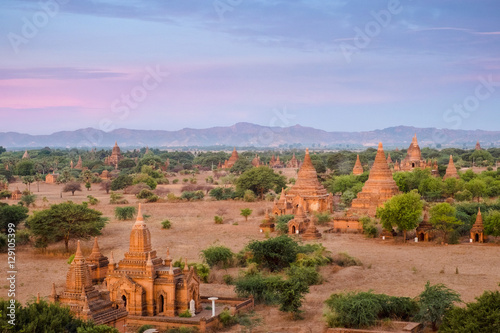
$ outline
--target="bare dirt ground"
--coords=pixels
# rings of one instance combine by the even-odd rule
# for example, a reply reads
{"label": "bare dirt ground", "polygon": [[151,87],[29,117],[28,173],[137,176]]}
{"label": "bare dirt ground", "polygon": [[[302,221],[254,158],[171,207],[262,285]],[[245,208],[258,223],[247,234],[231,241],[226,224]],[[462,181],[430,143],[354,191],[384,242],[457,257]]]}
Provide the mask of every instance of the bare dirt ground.
{"label": "bare dirt ground", "polygon": [[[305,320],[292,321],[274,307],[258,306],[256,312],[262,319],[262,325],[254,332],[322,332],[324,327],[322,316],[325,301],[332,293],[348,290],[368,290],[398,296],[417,296],[423,289],[426,282],[443,283],[461,294],[463,300],[470,303],[485,290],[498,290],[500,279],[500,246],[492,244],[478,244],[442,245],[418,243],[399,243],[392,240],[366,239],[362,235],[346,234],[323,234],[322,244],[332,253],[345,252],[361,260],[364,267],[349,267],[336,272],[330,267],[321,268],[325,282],[321,285],[311,287],[303,306]],[[191,262],[201,262],[199,251],[215,243],[224,245],[237,252],[253,239],[264,239],[258,228],[266,208],[271,208],[272,202],[210,201],[206,200],[199,202],[160,203],[143,203],[143,214],[150,215],[146,222],[151,232],[153,248],[157,250],[159,256],[164,258],[168,246],[173,259],[186,258]],[[51,246],[45,255],[29,247],[19,247],[16,256],[17,272],[17,300],[24,302],[32,300],[39,291],[42,297],[50,294],[52,281],[60,292],[64,286],[68,266],[67,261],[69,254],[63,254],[64,245],[60,243]],[[86,196],[90,194],[101,200],[100,204],[91,207],[103,212],[110,220],[99,239],[100,250],[108,257],[113,250],[115,260],[120,260],[128,249],[130,232],[134,221],[119,221],[114,218],[115,205],[109,205],[109,196],[95,185],[91,191],[76,192],[74,196],[65,192],[60,199],[61,185],[40,184],[40,193],[34,183],[30,187],[38,197],[34,210],[48,208],[50,204],[71,200],[78,203],[86,200]],[[219,283],[203,284],[201,291],[202,295],[234,296],[232,287]],[[1,272],[0,297],[6,298],[8,289],[6,277],[7,265],[7,254],[0,254]],[[226,223],[221,225],[214,224],[213,218],[219,208],[227,208]],[[217,281],[221,281],[222,275],[229,273],[237,277],[238,269],[214,272]],[[247,222],[240,214],[240,209],[249,207],[254,210]],[[89,255],[92,245],[92,240],[82,242],[84,255]],[[159,223],[168,218],[172,223],[172,229],[164,231]],[[141,201],[130,195],[125,195],[131,205],[136,206]],[[181,185],[163,185],[179,195]],[[24,189],[24,184],[12,184],[10,189]],[[205,175],[198,175],[200,185],[204,183]],[[294,177],[294,171],[286,172],[287,177]],[[72,242],[71,247],[73,252],[77,243]],[[47,197],[48,203],[41,202],[43,197]],[[229,331],[240,332],[236,327]]]}

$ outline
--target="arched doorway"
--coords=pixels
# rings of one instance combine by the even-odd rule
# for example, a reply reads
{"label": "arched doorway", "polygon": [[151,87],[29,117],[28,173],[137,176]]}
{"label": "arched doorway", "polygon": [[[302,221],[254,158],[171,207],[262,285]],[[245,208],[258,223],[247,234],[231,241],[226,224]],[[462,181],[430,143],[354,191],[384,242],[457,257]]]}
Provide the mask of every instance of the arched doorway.
{"label": "arched doorway", "polygon": [[422,231],[422,233],[419,233],[419,241],[425,241],[425,235]]}
{"label": "arched doorway", "polygon": [[479,235],[477,232],[475,235],[475,242],[479,242]]}
{"label": "arched doorway", "polygon": [[163,313],[164,311],[164,304],[165,306],[164,296],[162,295],[161,294],[159,298],[158,313]]}
{"label": "arched doorway", "polygon": [[127,297],[124,295],[123,294],[121,298],[124,304],[124,307],[127,311]]}
{"label": "arched doorway", "polygon": [[295,234],[296,232],[296,227],[294,226],[292,226],[292,234]]}
{"label": "arched doorway", "polygon": [[415,166],[415,163],[412,163],[412,168],[416,167]]}

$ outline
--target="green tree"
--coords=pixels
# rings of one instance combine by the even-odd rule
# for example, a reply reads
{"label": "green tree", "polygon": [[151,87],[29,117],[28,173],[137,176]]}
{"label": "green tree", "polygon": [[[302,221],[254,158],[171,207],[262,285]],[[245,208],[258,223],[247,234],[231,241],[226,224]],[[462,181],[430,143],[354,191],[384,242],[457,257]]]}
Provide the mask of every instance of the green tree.
{"label": "green tree", "polygon": [[111,190],[114,191],[120,190],[123,189],[128,186],[132,185],[133,181],[133,179],[131,176],[127,175],[119,175],[118,177],[111,182]]}
{"label": "green tree", "polygon": [[252,252],[253,258],[251,259],[261,267],[269,269],[271,271],[279,271],[290,266],[290,264],[296,260],[296,257],[299,252],[299,246],[294,240],[286,235],[282,235],[277,237],[262,241],[253,240],[248,246],[248,249]]}
{"label": "green tree", "polygon": [[444,192],[443,183],[440,179],[432,177],[431,177],[421,181],[418,189],[421,195],[427,198],[432,199],[438,199],[442,197]]}
{"label": "green tree", "polygon": [[119,220],[129,220],[133,219],[134,215],[135,215],[136,211],[135,207],[129,206],[127,207],[116,207],[115,210],[115,218]]}
{"label": "green tree", "polygon": [[77,182],[70,182],[66,183],[62,190],[62,192],[71,192],[73,196],[76,191],[82,191],[81,184]]}
{"label": "green tree", "polygon": [[474,162],[475,165],[483,165],[483,163],[482,162],[486,161],[486,165],[491,165],[494,163],[494,159],[492,155],[488,151],[484,150],[476,150],[470,155],[469,160],[470,162]]}
{"label": "green tree", "polygon": [[21,196],[20,203],[26,205],[26,207],[29,207],[31,205],[33,205],[33,207],[36,200],[36,195],[32,194],[25,194]]}
{"label": "green tree", "polygon": [[[117,329],[108,326],[102,325],[97,326],[90,322],[85,322],[75,317],[68,307],[63,307],[59,305],[51,303],[42,300],[39,302],[31,302],[23,307],[19,302],[15,302],[16,314],[15,326],[8,323],[9,317],[2,315],[0,318],[0,331],[6,333],[13,332],[36,333],[42,332],[75,333],[119,333]],[[8,307],[11,303],[7,300],[0,300],[0,313],[9,313]]]}
{"label": "green tree", "polygon": [[6,149],[2,146],[0,146],[0,155],[5,152],[6,152]]}
{"label": "green tree", "polygon": [[239,191],[242,193],[246,190],[251,190],[262,199],[265,193],[272,189],[278,192],[286,186],[286,177],[277,174],[270,168],[265,166],[253,168],[245,172],[240,176],[236,182],[237,191]]}
{"label": "green tree", "polygon": [[406,239],[406,231],[416,228],[421,217],[423,206],[419,193],[413,191],[411,192],[397,195],[385,202],[384,207],[377,208],[377,215],[381,220],[383,228],[391,231],[393,226],[397,226],[399,230],[403,231],[404,242]]}
{"label": "green tree", "polygon": [[461,222],[456,219],[456,209],[447,202],[437,204],[430,209],[430,219],[429,221],[435,229],[442,231],[444,240],[448,240],[448,233],[452,231],[454,226],[462,224]]}
{"label": "green tree", "polygon": [[252,164],[248,159],[240,157],[234,164],[231,168],[230,171],[230,172],[238,175],[244,173],[244,172],[253,168],[253,166]]}
{"label": "green tree", "polygon": [[252,210],[248,208],[243,208],[245,209],[241,209],[240,216],[241,214],[244,218],[245,216],[245,221],[248,221],[248,217],[252,214],[253,211]]}
{"label": "green tree", "polygon": [[16,226],[21,222],[28,218],[28,213],[29,209],[23,206],[17,205],[6,205],[4,206],[0,206],[0,231],[6,233],[10,223]]}
{"label": "green tree", "polygon": [[456,292],[448,288],[443,284],[438,284],[431,286],[429,281],[427,282],[424,290],[418,297],[419,310],[415,318],[418,321],[424,324],[431,324],[433,330],[436,330],[446,313],[453,308],[455,302],[461,302],[460,295]]}
{"label": "green tree", "polygon": [[31,183],[35,182],[35,177],[33,176],[26,176],[22,177],[22,179],[23,183],[27,185],[28,189],[28,191],[31,191],[30,188]]}
{"label": "green tree", "polygon": [[477,198],[478,202],[480,202],[480,198],[485,195],[487,189],[486,184],[483,180],[475,178],[477,179],[475,179],[470,180],[466,185],[465,183],[465,188],[472,193],[473,197],[473,198]]}
{"label": "green tree", "polygon": [[485,233],[492,236],[496,237],[500,237],[500,211],[496,210],[494,210],[489,212],[489,214],[485,217],[484,222]]}
{"label": "green tree", "polygon": [[300,318],[300,308],[302,305],[302,301],[307,293],[309,292],[309,287],[307,283],[300,278],[296,277],[292,277],[284,281],[279,285],[278,294],[278,302],[280,311],[289,313],[292,315],[292,319],[296,319]]}
{"label": "green tree", "polygon": [[68,253],[69,250],[69,241],[72,239],[86,239],[98,235],[107,222],[107,218],[102,217],[102,212],[88,208],[86,203],[78,205],[70,201],[64,203],[52,205],[50,209],[35,212],[28,219],[26,223],[31,230],[36,239],[35,245],[41,247],[45,248],[49,243],[64,240],[65,248]]}
{"label": "green tree", "polygon": [[476,298],[476,302],[468,303],[465,308],[455,307],[446,313],[442,323],[439,328],[439,332],[446,333],[490,332],[492,333],[500,331],[500,291],[485,291],[480,297]]}
{"label": "green tree", "polygon": [[454,198],[456,193],[463,190],[464,188],[464,182],[460,179],[453,178],[449,178],[445,180],[444,179],[444,184],[443,191],[445,195]]}
{"label": "green tree", "polygon": [[234,255],[232,251],[228,248],[224,246],[218,246],[212,245],[206,249],[201,251],[201,256],[203,259],[209,266],[211,268],[218,266],[225,268],[230,267]]}
{"label": "green tree", "polygon": [[18,175],[23,176],[30,176],[35,174],[34,162],[29,160],[22,160],[16,164],[16,171]]}

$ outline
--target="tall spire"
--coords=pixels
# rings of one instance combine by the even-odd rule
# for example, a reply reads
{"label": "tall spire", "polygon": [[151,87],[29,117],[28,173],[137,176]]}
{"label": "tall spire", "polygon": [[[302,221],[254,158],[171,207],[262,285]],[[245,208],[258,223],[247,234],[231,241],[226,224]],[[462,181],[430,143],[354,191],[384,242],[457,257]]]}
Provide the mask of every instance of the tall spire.
{"label": "tall spire", "polygon": [[303,162],[299,170],[297,175],[297,179],[295,185],[289,190],[287,195],[294,196],[298,195],[301,196],[312,196],[327,195],[327,191],[321,184],[318,180],[316,170],[313,164],[309,153],[309,149],[307,148],[305,153],[305,157]]}
{"label": "tall spire", "polygon": [[82,290],[82,288],[87,288],[92,286],[92,283],[90,271],[81,250],[80,241],[77,241],[77,249],[73,261],[67,274],[66,286],[65,292],[80,293]]}
{"label": "tall spire", "polygon": [[129,253],[146,253],[152,251],[151,242],[151,235],[149,230],[144,220],[141,210],[141,204],[139,204],[138,212],[136,221],[132,229],[130,236],[130,242]]}
{"label": "tall spire", "polygon": [[358,153],[357,157],[353,170],[353,174],[355,175],[359,175],[363,174],[364,171],[360,161],[359,155]]}
{"label": "tall spire", "polygon": [[449,178],[454,178],[458,179],[460,178],[459,176],[456,168],[453,161],[453,157],[451,154],[450,157],[447,169],[446,168],[446,173],[443,178],[443,180],[445,180]]}

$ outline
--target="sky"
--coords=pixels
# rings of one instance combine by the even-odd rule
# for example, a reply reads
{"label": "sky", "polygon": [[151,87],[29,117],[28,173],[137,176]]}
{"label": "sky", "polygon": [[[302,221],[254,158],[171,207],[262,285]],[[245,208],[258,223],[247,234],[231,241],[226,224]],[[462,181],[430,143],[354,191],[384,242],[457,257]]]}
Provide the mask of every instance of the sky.
{"label": "sky", "polygon": [[458,129],[500,130],[500,2],[496,0],[248,0],[2,0],[0,15],[0,132],[14,131],[31,134],[44,134],[90,127],[108,131],[119,128],[172,130],[232,125],[238,122],[249,122],[267,126],[291,126],[298,124],[330,131],[366,131],[400,125]]}

